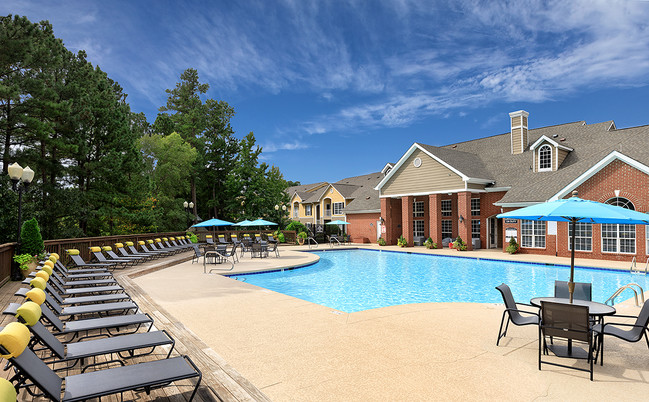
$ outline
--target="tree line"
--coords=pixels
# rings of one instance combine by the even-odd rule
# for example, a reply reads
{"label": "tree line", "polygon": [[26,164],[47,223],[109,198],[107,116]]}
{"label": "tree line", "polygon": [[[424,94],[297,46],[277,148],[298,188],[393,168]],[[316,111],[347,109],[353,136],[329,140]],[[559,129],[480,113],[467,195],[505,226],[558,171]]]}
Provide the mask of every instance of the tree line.
{"label": "tree line", "polygon": [[[46,239],[182,230],[186,228],[191,214],[206,219],[213,217],[230,220],[277,217],[274,206],[287,203],[286,182],[278,168],[258,161],[262,151],[251,132],[239,139],[229,123],[236,111],[224,101],[207,98],[208,84],[200,82],[198,72],[191,68],[184,71],[175,87],[166,90],[167,99],[153,123],[148,122],[144,114],[132,111],[121,86],[87,60],[85,52],[71,53],[55,35],[49,21],[32,23],[25,16],[0,16],[0,152],[2,171],[0,190],[0,242],[15,241],[17,220],[17,194],[12,191],[7,168],[14,161],[35,171],[34,180],[24,195],[23,212],[25,219],[36,218]],[[194,202],[194,210],[189,215],[182,206],[184,201]]]}

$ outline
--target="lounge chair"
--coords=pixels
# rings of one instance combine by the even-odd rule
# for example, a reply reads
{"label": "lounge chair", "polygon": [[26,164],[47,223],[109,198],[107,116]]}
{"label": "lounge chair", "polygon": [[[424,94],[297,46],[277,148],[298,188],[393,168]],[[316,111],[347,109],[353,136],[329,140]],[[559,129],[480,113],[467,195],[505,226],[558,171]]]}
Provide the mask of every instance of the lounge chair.
{"label": "lounge chair", "polygon": [[179,246],[168,246],[164,244],[163,245],[162,238],[156,238],[154,241],[155,246],[160,250],[168,251],[174,254],[184,251],[184,248]]}
{"label": "lounge chair", "polygon": [[102,250],[104,252],[113,260],[129,261],[133,267],[134,265],[144,261],[145,259],[144,257],[134,256],[121,256],[117,254],[113,251],[111,246],[104,246],[103,245]]}
{"label": "lounge chair", "polygon": [[152,240],[147,240],[149,241],[138,241],[138,245],[139,245],[142,252],[157,256],[154,258],[157,258],[169,255],[170,254],[166,251],[162,251],[147,247],[147,242],[150,246],[153,242]]}
{"label": "lounge chair", "polygon": [[59,269],[62,273],[76,275],[98,273],[110,273],[109,267],[99,267],[83,268],[79,268],[75,266],[71,267],[66,267],[59,259],[55,263],[55,267]]}
{"label": "lounge chair", "polygon": [[213,236],[211,235],[207,235],[205,236],[206,240],[206,243],[212,245],[216,244],[215,243],[213,239]]}
{"label": "lounge chair", "polygon": [[[156,257],[152,254],[139,252],[135,249],[133,242],[128,241],[123,243],[115,243],[116,248],[122,256],[129,257],[133,256],[134,257],[140,257],[147,261],[151,260]],[[129,247],[128,251],[126,247]]]}
{"label": "lounge chair", "polygon": [[[573,295],[573,299],[589,301],[592,301],[592,283],[587,283],[575,282],[575,286]],[[555,280],[554,297],[559,298],[569,298],[568,282]]]}
{"label": "lounge chair", "polygon": [[31,300],[30,296],[34,294],[34,292],[42,292],[45,301],[57,316],[71,316],[67,319],[80,318],[78,317],[88,314],[96,314],[121,312],[126,313],[130,311],[134,312],[138,310],[138,305],[131,301],[88,304],[77,306],[66,306],[62,307],[54,298],[53,296],[37,288],[29,290],[25,288],[21,288],[13,295],[18,296],[22,296]]}
{"label": "lounge chair", "polygon": [[64,288],[55,281],[48,281],[41,277],[35,277],[29,281],[29,286],[39,288],[45,291],[49,284],[53,290],[64,296],[77,296],[87,294],[99,294],[119,292],[123,292],[124,290],[121,286],[117,285],[97,286]]}
{"label": "lounge chair", "polygon": [[102,252],[102,248],[97,246],[92,246],[94,247],[89,247],[90,252],[95,260],[100,263],[109,263],[114,264],[114,268],[124,269],[131,264],[131,261],[124,260],[120,260],[108,259],[104,256]]}
{"label": "lounge chair", "polygon": [[[61,288],[71,288],[80,287],[97,286],[112,285],[117,283],[115,279],[113,278],[95,279],[97,278],[87,279],[82,279],[66,280],[60,277],[57,272],[53,272],[46,280],[50,279]],[[23,280],[23,284],[30,284],[33,278],[29,277]],[[40,272],[46,275],[47,274],[44,270],[40,270],[35,273],[35,277],[38,277]]]}
{"label": "lounge chair", "polygon": [[11,378],[16,382],[15,388],[24,387],[27,380],[40,389],[47,398],[56,401],[80,401],[123,392],[125,391],[143,389],[148,394],[151,389],[165,386],[172,382],[186,379],[197,378],[197,383],[189,399],[190,402],[195,395],[202,378],[201,373],[189,357],[185,356],[165,359],[68,376],[61,378],[41,360],[35,354],[28,346],[30,339],[29,330],[24,324],[12,322],[2,330],[0,349],[17,371],[17,375]]}
{"label": "lounge chair", "polygon": [[165,256],[170,256],[176,253],[176,251],[174,250],[162,249],[158,247],[153,239],[149,239],[148,241],[147,239],[147,247],[148,247],[153,251],[159,252],[163,254]]}
{"label": "lounge chair", "polygon": [[[603,365],[604,339],[604,335],[608,335],[613,336],[628,342],[638,342],[644,337],[649,348],[648,326],[649,322],[649,300],[644,303],[642,308],[637,317],[625,315],[615,315],[610,317],[610,319],[621,318],[636,318],[634,323],[607,322],[603,324],[598,324],[593,327],[593,331],[599,336],[599,351],[601,351],[601,357],[600,364]],[[622,329],[625,327],[630,329]]]}
{"label": "lounge chair", "polygon": [[[97,303],[115,302],[125,300],[131,300],[130,296],[125,293],[112,293],[100,295],[81,296],[64,298],[48,284],[46,286],[45,292],[47,296],[53,298],[53,300],[61,306],[82,305]],[[32,289],[21,287],[16,291],[15,295],[24,297]]]}
{"label": "lounge chair", "polygon": [[87,263],[81,258],[80,253],[78,249],[67,249],[67,253],[74,263],[76,267],[87,267],[102,268],[106,268],[111,269],[115,267],[115,264],[109,263]]}
{"label": "lounge chair", "polygon": [[168,238],[164,237],[166,238],[162,238],[164,243],[167,247],[176,247],[182,249],[182,251],[186,251],[190,249],[192,247],[188,244],[184,244],[182,245],[175,243],[175,244],[170,242],[170,240],[173,240],[173,238]]}
{"label": "lounge chair", "polygon": [[[111,336],[129,334],[138,332],[142,326],[148,324],[148,330],[153,324],[153,320],[147,313],[142,313],[123,315],[116,315],[104,317],[79,320],[63,321],[45,304],[41,304],[42,315],[54,328],[53,334],[59,336],[72,335],[66,342],[70,342],[78,337],[80,333],[87,333],[94,330],[100,331],[98,335],[90,335],[90,337],[104,336],[109,335]],[[15,303],[11,303],[2,313],[8,315],[15,315],[21,304]],[[127,332],[122,331],[126,327],[134,327],[131,331]],[[116,329],[118,332],[112,332],[111,329]],[[106,334],[102,333],[105,329]]]}
{"label": "lounge chair", "polygon": [[[68,362],[72,364],[59,369],[69,369],[73,367],[80,361],[86,358],[107,354],[117,353],[120,358],[124,359],[138,357],[153,353],[157,346],[169,345],[170,349],[166,357],[170,357],[176,342],[163,330],[132,334],[100,339],[89,340],[64,344],[57,339],[40,321],[42,310],[38,303],[29,301],[22,304],[16,311],[17,320],[28,326],[38,342],[49,349],[53,354],[52,359],[48,364],[55,363]],[[152,349],[144,353],[134,354],[135,349]],[[83,369],[100,364],[106,364],[115,361],[108,361],[84,366]]]}
{"label": "lounge chair", "polygon": [[[589,372],[591,381],[593,380],[594,346],[595,342],[590,324],[588,307],[574,304],[557,303],[541,301],[541,318],[539,326],[539,335],[538,366],[540,371],[543,363],[555,366]],[[549,350],[559,357],[572,358],[586,358],[589,364],[589,369],[543,360],[542,355],[548,354]],[[568,345],[547,344],[545,337],[550,337],[554,339],[567,339]],[[570,344],[574,341],[588,344],[588,351],[584,355],[582,349]]]}
{"label": "lounge chair", "polygon": [[[519,326],[528,325],[538,325],[540,320],[539,314],[534,312],[526,311],[518,309],[517,305],[523,305],[534,308],[532,305],[523,303],[516,303],[513,297],[511,290],[508,285],[503,283],[495,288],[502,294],[505,306],[505,310],[503,313],[497,340],[497,346],[501,338],[505,337],[507,332],[510,320],[514,324]],[[507,316],[507,322],[503,332],[503,325],[505,320],[505,316]],[[521,313],[525,314],[530,316],[523,316]]]}
{"label": "lounge chair", "polygon": [[195,261],[196,262],[198,263],[200,258],[203,257],[204,257],[202,252],[198,244],[193,244],[194,255],[192,257],[192,265]]}

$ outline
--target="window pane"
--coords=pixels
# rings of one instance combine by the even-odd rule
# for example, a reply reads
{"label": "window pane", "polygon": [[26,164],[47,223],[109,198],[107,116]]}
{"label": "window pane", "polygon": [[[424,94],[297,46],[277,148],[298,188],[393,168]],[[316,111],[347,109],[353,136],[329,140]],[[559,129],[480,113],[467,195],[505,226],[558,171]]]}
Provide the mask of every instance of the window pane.
{"label": "window pane", "polygon": [[442,220],[442,238],[452,238],[452,221],[450,220]]}
{"label": "window pane", "polygon": [[539,169],[551,169],[552,165],[552,152],[551,147],[547,145],[543,145],[539,150]]}
{"label": "window pane", "polygon": [[442,200],[441,203],[441,210],[442,216],[452,216],[452,207],[451,200]]}
{"label": "window pane", "polygon": [[480,199],[478,198],[472,198],[471,201],[471,215],[474,216],[479,216],[480,214]]}
{"label": "window pane", "polygon": [[424,235],[424,221],[422,220],[416,220],[412,222],[414,223],[413,227],[414,227],[413,233],[415,237],[421,236],[422,238]]}
{"label": "window pane", "polygon": [[424,215],[424,202],[422,201],[417,201],[413,203],[413,216],[416,217],[423,217]]}
{"label": "window pane", "polygon": [[471,221],[472,233],[472,238],[480,238],[480,221],[479,219],[475,219]]}

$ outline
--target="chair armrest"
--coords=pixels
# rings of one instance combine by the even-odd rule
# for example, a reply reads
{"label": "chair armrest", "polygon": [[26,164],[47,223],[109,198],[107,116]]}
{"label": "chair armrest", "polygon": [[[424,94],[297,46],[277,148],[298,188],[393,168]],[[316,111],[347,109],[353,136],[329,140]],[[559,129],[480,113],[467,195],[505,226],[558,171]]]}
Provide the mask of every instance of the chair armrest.
{"label": "chair armrest", "polygon": [[540,315],[539,313],[531,312],[523,310],[510,308],[506,308],[505,311],[516,311],[516,312],[528,314],[537,316],[540,320]]}
{"label": "chair armrest", "polygon": [[514,304],[520,305],[524,305],[529,307],[538,308],[540,308],[535,306],[534,306],[528,303],[521,303],[517,302]]}
{"label": "chair armrest", "polygon": [[616,314],[609,317],[614,318],[620,317],[624,318],[628,318],[637,319],[637,316],[628,315]]}
{"label": "chair armrest", "polygon": [[644,328],[646,327],[642,325],[623,323],[606,322],[602,327],[602,329],[603,331],[605,327],[609,325],[616,326],[635,327],[640,328]]}

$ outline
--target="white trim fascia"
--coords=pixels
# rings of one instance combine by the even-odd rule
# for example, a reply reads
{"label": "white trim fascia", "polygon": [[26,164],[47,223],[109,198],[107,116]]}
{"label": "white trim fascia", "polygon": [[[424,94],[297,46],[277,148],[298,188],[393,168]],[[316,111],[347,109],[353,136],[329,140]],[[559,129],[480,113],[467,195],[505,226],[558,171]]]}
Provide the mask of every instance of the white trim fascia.
{"label": "white trim fascia", "polygon": [[366,210],[350,211],[346,211],[346,214],[354,214],[371,213],[379,213],[382,211],[379,209],[377,210]]}
{"label": "white trim fascia", "polygon": [[417,149],[418,149],[432,158],[436,161],[456,174],[461,177],[461,179],[465,181],[469,179],[468,177],[455,168],[445,162],[433,154],[426,150],[417,143],[413,143],[413,144],[403,156],[399,160],[388,174],[381,181],[374,189],[379,191],[383,186],[394,174],[404,163],[407,158]]}
{"label": "white trim fascia", "polygon": [[472,178],[468,178],[464,181],[467,183],[476,184],[489,184],[494,182],[494,180],[492,179],[488,179]]}
{"label": "white trim fascia", "polygon": [[561,149],[568,151],[568,152],[572,152],[573,150],[572,148],[562,145],[558,143],[552,139],[544,135],[535,141],[530,148],[530,150],[533,150],[544,140],[550,143],[554,146]]}
{"label": "white trim fascia", "polygon": [[485,192],[492,192],[509,191],[511,188],[511,186],[505,186],[501,187],[489,187],[485,188]]}
{"label": "white trim fascia", "polygon": [[380,198],[393,198],[409,196],[421,196],[435,194],[456,193],[469,191],[470,192],[484,192],[484,190],[468,190],[463,188],[461,189],[453,189],[428,192],[414,193],[395,194],[387,195],[381,195]]}
{"label": "white trim fascia", "polygon": [[386,163],[383,168],[382,168],[380,172],[383,174],[385,174],[384,171],[388,168],[392,168],[390,169],[394,168],[394,165],[391,163]]}
{"label": "white trim fascia", "polygon": [[549,201],[552,201],[560,199],[564,197],[577,187],[589,179],[613,161],[619,160],[639,170],[648,175],[649,175],[649,166],[641,163],[617,151],[613,151],[581,175],[567,185],[549,199]]}
{"label": "white trim fascia", "polygon": [[542,202],[516,202],[504,203],[496,202],[492,205],[503,207],[511,207],[516,208],[529,206],[534,205],[541,203]]}
{"label": "white trim fascia", "polygon": [[297,192],[296,190],[292,196],[291,195],[291,200],[290,202],[292,203],[295,196],[296,198],[296,195],[299,199],[300,200],[299,203],[302,203],[304,200],[303,201]]}

